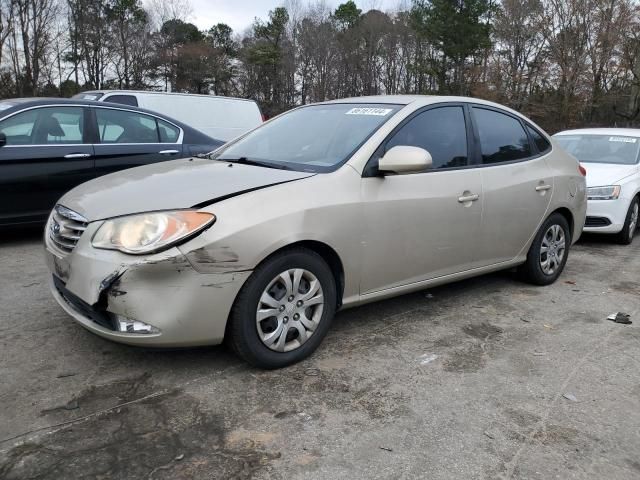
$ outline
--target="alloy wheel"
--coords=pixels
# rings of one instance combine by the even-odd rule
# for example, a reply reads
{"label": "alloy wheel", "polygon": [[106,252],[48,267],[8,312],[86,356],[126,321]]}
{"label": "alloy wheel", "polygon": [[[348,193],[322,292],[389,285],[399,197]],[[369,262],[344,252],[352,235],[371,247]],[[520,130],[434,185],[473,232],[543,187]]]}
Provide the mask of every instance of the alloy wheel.
{"label": "alloy wheel", "polygon": [[263,292],[259,300],[256,313],[256,324],[259,337],[263,344],[272,350],[279,352],[287,352],[300,347],[313,335],[321,320],[324,307],[324,297],[321,283],[314,274],[305,269],[296,268],[284,271],[271,280]]}
{"label": "alloy wheel", "polygon": [[554,224],[548,228],[543,237],[540,252],[540,265],[542,270],[545,274],[550,276],[553,275],[562,264],[566,249],[566,243],[564,231],[560,225]]}

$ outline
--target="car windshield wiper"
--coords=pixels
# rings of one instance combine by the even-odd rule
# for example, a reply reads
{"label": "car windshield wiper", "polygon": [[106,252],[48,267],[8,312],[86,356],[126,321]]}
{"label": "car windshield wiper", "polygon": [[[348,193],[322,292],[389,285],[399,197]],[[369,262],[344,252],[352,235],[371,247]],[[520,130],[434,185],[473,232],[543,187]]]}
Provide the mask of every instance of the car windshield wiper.
{"label": "car windshield wiper", "polygon": [[277,169],[290,170],[290,168],[284,165],[250,159],[246,157],[224,158],[219,157],[214,160],[224,161],[232,163],[236,163],[240,164],[258,166],[269,168]]}

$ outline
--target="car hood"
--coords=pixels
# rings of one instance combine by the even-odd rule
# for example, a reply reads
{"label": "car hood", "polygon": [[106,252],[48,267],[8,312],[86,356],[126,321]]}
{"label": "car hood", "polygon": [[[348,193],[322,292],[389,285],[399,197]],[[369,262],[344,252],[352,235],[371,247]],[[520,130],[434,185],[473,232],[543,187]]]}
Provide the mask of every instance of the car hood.
{"label": "car hood", "polygon": [[590,163],[586,162],[582,164],[587,171],[587,176],[586,181],[588,187],[597,186],[605,186],[615,184],[624,178],[635,173],[637,173],[639,168],[637,164],[631,165],[596,163]]}
{"label": "car hood", "polygon": [[282,170],[249,165],[235,164],[207,159],[193,158],[157,163],[125,170],[94,179],[75,188],[63,196],[58,203],[78,213],[90,221],[143,212],[199,207],[246,192],[281,183],[302,179],[314,175],[314,173]]}

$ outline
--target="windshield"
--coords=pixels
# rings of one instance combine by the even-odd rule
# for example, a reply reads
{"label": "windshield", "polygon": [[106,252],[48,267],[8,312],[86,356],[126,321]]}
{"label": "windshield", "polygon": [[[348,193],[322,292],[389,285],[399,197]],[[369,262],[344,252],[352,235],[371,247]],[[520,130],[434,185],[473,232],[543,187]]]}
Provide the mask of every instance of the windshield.
{"label": "windshield", "polygon": [[212,155],[213,159],[250,162],[301,171],[324,172],[333,170],[348,159],[375,131],[399,110],[402,106],[382,104],[321,104],[296,109],[279,117],[250,133],[240,140],[218,150]]}
{"label": "windshield", "polygon": [[630,165],[637,163],[640,143],[638,138],[626,136],[604,135],[560,135],[554,137],[566,151],[575,156],[580,162],[591,163],[626,164]]}

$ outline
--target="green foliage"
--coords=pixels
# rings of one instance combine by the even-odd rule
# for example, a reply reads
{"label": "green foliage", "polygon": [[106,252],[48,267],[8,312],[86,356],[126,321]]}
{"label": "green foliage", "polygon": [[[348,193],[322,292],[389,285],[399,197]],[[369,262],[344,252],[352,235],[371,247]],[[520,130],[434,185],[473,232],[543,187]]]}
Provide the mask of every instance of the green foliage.
{"label": "green foliage", "polygon": [[347,29],[355,27],[361,18],[362,10],[358,8],[353,0],[348,1],[339,5],[333,14],[333,17],[341,29]]}
{"label": "green foliage", "polygon": [[231,27],[223,23],[219,23],[207,31],[206,37],[213,47],[219,49],[227,55],[233,56],[237,54],[237,47],[232,37],[233,31]]}
{"label": "green foliage", "polygon": [[462,60],[483,49],[489,48],[491,27],[484,18],[490,11],[490,6],[488,0],[462,0],[458,1],[446,0],[415,0],[411,13],[417,31],[443,52],[445,56],[457,61]]}
{"label": "green foliage", "polygon": [[138,0],[111,0],[104,5],[107,20],[119,22],[124,22],[132,24],[141,25],[147,22],[147,14]]}
{"label": "green foliage", "polygon": [[269,116],[280,112],[284,106],[293,105],[293,98],[287,99],[287,94],[291,92],[288,84],[292,84],[291,71],[287,72],[287,66],[294,61],[291,57],[293,53],[291,44],[287,34],[287,25],[289,21],[289,14],[286,8],[279,7],[269,12],[269,19],[266,23],[258,20],[254,23],[251,36],[244,39],[240,57],[244,60],[246,71],[246,82],[244,87],[251,91],[253,96],[257,97],[261,100],[264,112]]}
{"label": "green foliage", "polygon": [[190,43],[202,41],[204,39],[204,35],[194,24],[185,22],[178,19],[172,19],[165,22],[160,29],[160,34],[166,37],[168,44],[173,46],[180,45],[184,45]]}
{"label": "green foliage", "polygon": [[[443,53],[440,64],[436,69],[441,82],[448,85],[454,90],[462,90],[461,78],[465,60],[483,50],[488,49],[491,45],[490,35],[491,27],[486,18],[491,11],[490,3],[486,0],[414,0],[411,15],[413,26],[418,34]],[[446,73],[452,67],[456,69],[453,81],[447,82]]]}
{"label": "green foliage", "polygon": [[59,88],[59,96],[69,98],[81,91],[80,85],[78,85],[75,81],[71,80],[66,80],[61,82]]}

